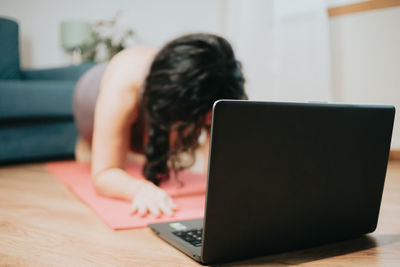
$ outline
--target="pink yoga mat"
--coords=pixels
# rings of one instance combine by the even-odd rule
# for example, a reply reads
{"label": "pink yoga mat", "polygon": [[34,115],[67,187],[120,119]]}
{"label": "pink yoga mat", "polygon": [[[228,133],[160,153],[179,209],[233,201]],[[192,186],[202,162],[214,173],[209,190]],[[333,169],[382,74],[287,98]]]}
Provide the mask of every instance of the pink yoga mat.
{"label": "pink yoga mat", "polygon": [[[103,197],[97,194],[92,185],[90,173],[90,164],[77,163],[74,161],[64,161],[62,162],[56,162],[46,163],[47,170],[69,188],[76,196],[90,207],[107,225],[113,229],[124,229],[144,227],[151,223],[180,220],[199,218],[203,217],[204,211],[206,183],[206,179],[205,175],[198,174],[187,172],[180,173],[179,177],[185,185],[182,187],[172,179],[160,186],[172,196],[179,209],[175,213],[172,217],[164,216],[157,218],[151,215],[144,217],[130,214],[129,210],[131,202]],[[128,173],[137,177],[143,177],[141,174],[142,165],[135,163],[130,163],[127,169]]]}

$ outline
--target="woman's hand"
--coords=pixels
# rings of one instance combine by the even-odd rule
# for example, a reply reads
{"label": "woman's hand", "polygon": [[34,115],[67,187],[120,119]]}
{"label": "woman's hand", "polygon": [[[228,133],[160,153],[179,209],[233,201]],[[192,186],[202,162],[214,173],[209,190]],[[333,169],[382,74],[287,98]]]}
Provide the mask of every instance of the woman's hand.
{"label": "woman's hand", "polygon": [[164,214],[171,217],[173,213],[177,208],[171,197],[163,190],[155,185],[147,181],[143,181],[143,183],[138,189],[135,194],[130,212],[134,214],[137,213],[141,216],[145,216],[148,212],[152,214],[157,217],[159,217]]}
{"label": "woman's hand", "polygon": [[132,201],[133,197],[133,202],[130,211],[132,213],[137,213],[142,216],[145,216],[148,212],[158,217],[163,214],[171,216],[177,208],[172,199],[166,192],[150,182],[142,179],[138,179],[131,176],[122,169],[118,168],[112,168],[93,175],[93,182],[97,193],[103,196],[127,200]]}

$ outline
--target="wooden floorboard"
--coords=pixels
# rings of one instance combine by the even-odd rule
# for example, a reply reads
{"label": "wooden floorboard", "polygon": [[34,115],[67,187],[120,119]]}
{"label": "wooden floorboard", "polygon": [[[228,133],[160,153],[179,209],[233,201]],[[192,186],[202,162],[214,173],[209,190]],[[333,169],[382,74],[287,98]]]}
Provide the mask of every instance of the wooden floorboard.
{"label": "wooden floorboard", "polygon": [[[46,171],[43,164],[26,164],[22,165],[0,167],[0,266],[86,266],[90,265],[103,266],[199,266],[199,265],[153,235],[149,229],[114,231],[110,229],[85,205],[75,198],[73,194]],[[373,234],[353,240],[323,246],[316,248],[286,253],[231,264],[227,266],[390,266],[400,266],[400,161],[393,161],[389,164],[378,228]]]}

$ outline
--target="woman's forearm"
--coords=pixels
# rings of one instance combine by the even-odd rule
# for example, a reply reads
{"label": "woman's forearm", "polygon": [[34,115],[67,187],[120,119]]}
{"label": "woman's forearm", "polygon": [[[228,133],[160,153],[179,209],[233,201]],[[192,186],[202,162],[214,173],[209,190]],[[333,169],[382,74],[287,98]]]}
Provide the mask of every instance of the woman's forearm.
{"label": "woman's forearm", "polygon": [[123,170],[119,168],[113,168],[102,171],[95,176],[93,176],[93,184],[97,192],[102,195],[108,197],[123,199],[131,201],[138,190],[142,186],[146,183],[146,181],[137,179],[133,177],[128,174]]}

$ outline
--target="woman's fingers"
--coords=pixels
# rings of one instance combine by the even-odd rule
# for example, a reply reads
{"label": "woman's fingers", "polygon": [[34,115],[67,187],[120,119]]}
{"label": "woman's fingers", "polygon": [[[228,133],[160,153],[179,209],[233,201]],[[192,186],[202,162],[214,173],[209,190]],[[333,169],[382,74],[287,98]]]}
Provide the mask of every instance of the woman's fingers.
{"label": "woman's fingers", "polygon": [[130,213],[135,214],[138,210],[138,206],[136,201],[135,200],[131,206],[130,211]]}
{"label": "woman's fingers", "polygon": [[133,201],[133,202],[130,209],[130,213],[135,214],[135,213],[139,213],[139,210],[140,206],[143,206],[142,202],[140,198],[135,198]]}
{"label": "woman's fingers", "polygon": [[167,205],[173,210],[174,210],[174,211],[178,209],[178,208],[174,202],[172,198],[168,197],[167,201]]}
{"label": "woman's fingers", "polygon": [[159,217],[164,214],[168,216],[172,216],[177,207],[171,197],[163,190],[152,185],[150,185],[142,188],[137,194],[129,211],[134,214],[136,213],[143,217],[147,215],[147,213],[151,213],[154,217]]}
{"label": "woman's fingers", "polygon": [[152,214],[156,217],[160,217],[161,215],[160,209],[158,205],[151,200],[147,200],[146,203],[146,205],[151,214]]}
{"label": "woman's fingers", "polygon": [[163,213],[168,216],[172,216],[173,212],[170,206],[165,202],[161,202],[159,205],[160,208]]}
{"label": "woman's fingers", "polygon": [[147,208],[144,203],[140,203],[139,205],[138,203],[138,215],[142,217],[144,217],[147,213]]}

